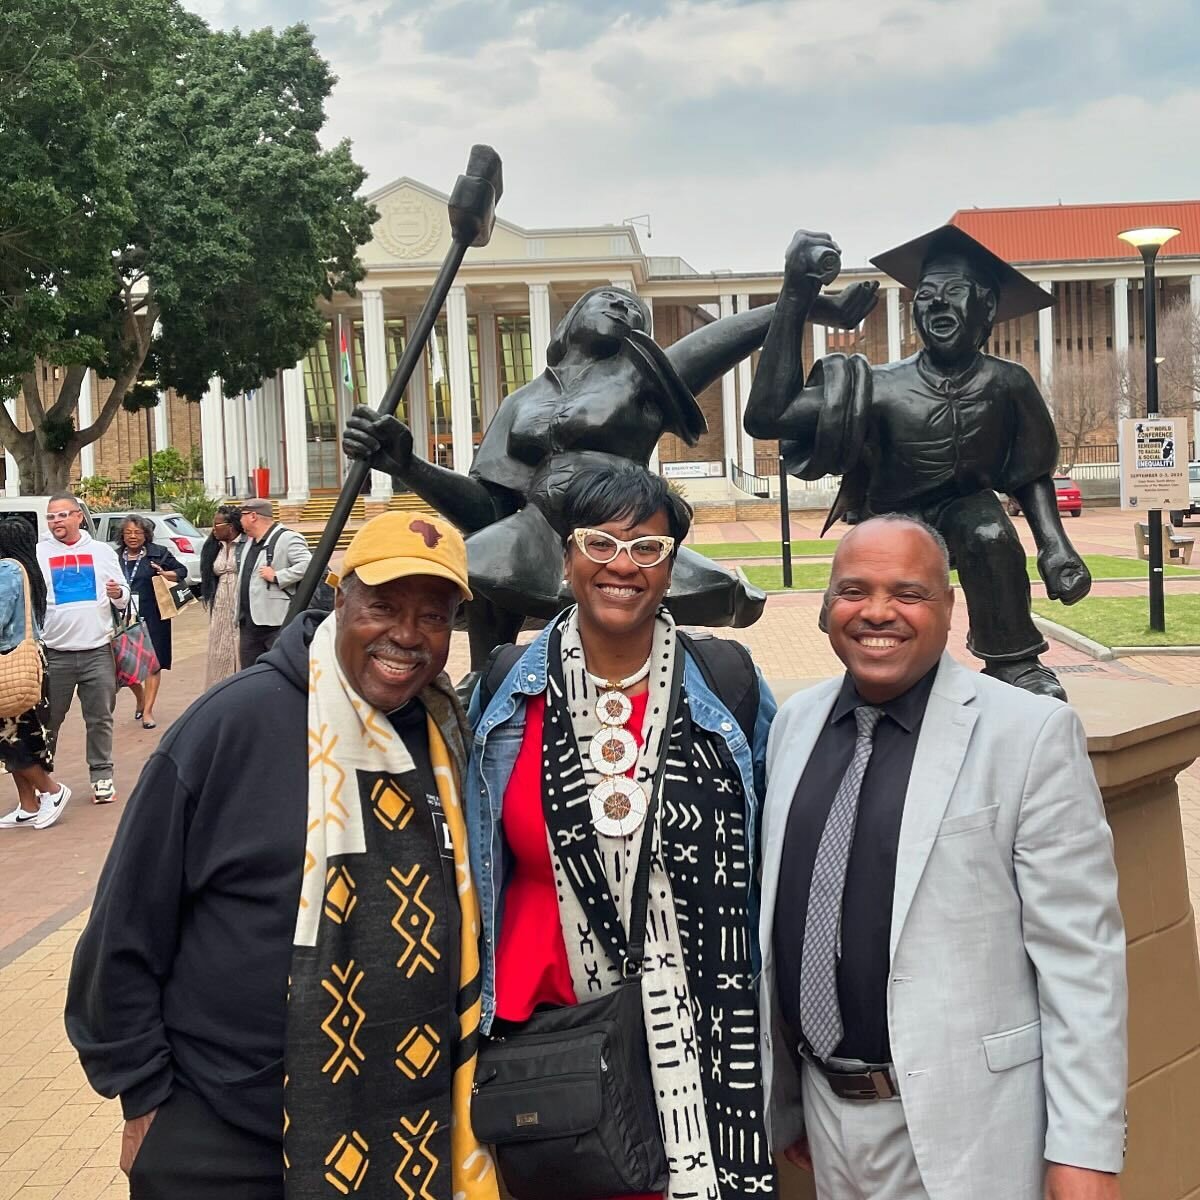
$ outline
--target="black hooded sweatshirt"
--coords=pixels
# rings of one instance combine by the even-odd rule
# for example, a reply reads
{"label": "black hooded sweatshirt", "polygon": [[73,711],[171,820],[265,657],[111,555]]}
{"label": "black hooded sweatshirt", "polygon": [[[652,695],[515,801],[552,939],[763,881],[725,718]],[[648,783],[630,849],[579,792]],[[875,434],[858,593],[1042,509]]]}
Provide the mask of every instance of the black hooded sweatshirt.
{"label": "black hooded sweatshirt", "polygon": [[197,700],[164,737],[129,799],[99,883],[92,915],[75,951],[66,1007],[66,1029],[93,1087],[103,1096],[119,1096],[127,1119],[155,1109],[180,1084],[201,1095],[224,1120],[256,1135],[281,1141],[287,985],[300,892],[306,838],[308,645],[324,613],[311,611],[284,629],[274,648],[254,666],[221,683]]}

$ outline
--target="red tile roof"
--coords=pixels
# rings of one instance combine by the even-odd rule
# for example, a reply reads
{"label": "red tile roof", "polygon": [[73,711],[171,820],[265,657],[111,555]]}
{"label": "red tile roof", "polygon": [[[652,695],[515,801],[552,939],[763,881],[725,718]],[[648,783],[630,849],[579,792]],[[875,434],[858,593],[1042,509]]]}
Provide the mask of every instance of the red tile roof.
{"label": "red tile roof", "polygon": [[986,209],[959,209],[949,221],[971,235],[1009,263],[1026,264],[1139,258],[1137,251],[1117,238],[1118,231],[1145,226],[1171,226],[1182,231],[1160,251],[1160,258],[1200,256],[1200,200],[1162,203],[1079,205]]}

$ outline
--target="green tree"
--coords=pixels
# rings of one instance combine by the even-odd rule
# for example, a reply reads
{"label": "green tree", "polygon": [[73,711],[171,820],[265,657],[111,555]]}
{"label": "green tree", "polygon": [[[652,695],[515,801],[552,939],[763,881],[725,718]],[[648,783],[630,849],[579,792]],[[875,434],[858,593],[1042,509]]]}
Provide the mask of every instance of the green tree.
{"label": "green tree", "polygon": [[[355,252],[369,237],[375,212],[356,195],[364,179],[345,142],[325,151],[317,139],[334,79],[303,25],[276,32],[214,32],[172,0],[5,0],[0,12],[0,192],[0,389],[9,396],[19,387],[35,428],[23,433],[0,407],[0,442],[16,457],[25,494],[63,487],[79,449],[103,436],[123,402],[135,407],[149,380],[198,401],[214,374],[235,394],[296,362],[319,336],[323,325],[314,300],[353,288],[363,271]],[[114,384],[90,426],[77,429],[79,390],[89,366]],[[62,386],[55,400],[45,394],[33,367],[38,357],[63,365]]]}

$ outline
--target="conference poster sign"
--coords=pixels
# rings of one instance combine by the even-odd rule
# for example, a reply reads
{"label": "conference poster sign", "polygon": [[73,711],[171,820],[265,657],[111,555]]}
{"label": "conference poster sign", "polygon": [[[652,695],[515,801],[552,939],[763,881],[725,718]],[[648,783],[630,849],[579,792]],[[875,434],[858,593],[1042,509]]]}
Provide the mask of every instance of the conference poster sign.
{"label": "conference poster sign", "polygon": [[1190,505],[1188,477],[1188,420],[1184,418],[1149,417],[1122,419],[1119,423],[1119,459],[1122,509],[1136,511],[1187,509]]}

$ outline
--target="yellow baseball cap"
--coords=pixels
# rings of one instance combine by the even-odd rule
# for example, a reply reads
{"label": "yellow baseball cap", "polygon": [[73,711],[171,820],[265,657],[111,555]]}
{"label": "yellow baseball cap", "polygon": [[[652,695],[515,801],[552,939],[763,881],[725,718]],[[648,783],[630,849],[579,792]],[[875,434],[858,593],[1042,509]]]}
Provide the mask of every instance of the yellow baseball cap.
{"label": "yellow baseball cap", "polygon": [[442,518],[431,514],[393,511],[379,515],[366,522],[354,536],[344,556],[341,566],[341,578],[353,573],[368,586],[377,586],[403,577],[421,575],[445,578],[457,584],[465,600],[473,599],[468,582],[467,554],[464,540],[456,528]]}

